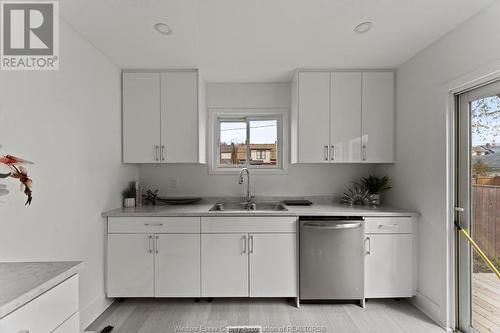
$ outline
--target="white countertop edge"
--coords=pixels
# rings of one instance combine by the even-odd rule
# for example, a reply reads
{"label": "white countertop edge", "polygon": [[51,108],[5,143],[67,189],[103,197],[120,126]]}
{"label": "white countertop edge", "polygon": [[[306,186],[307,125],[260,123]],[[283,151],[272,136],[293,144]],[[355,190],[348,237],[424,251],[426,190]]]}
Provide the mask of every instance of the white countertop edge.
{"label": "white countertop edge", "polygon": [[41,295],[79,272],[84,266],[84,263],[80,261],[75,261],[75,265],[69,268],[63,272],[52,278],[46,281],[38,286],[19,296],[11,301],[0,306],[0,320],[8,315]]}
{"label": "white countertop edge", "polygon": [[287,206],[288,211],[260,212],[240,212],[228,211],[224,212],[216,211],[209,211],[212,204],[201,203],[196,205],[175,206],[171,205],[149,206],[134,208],[119,208],[102,213],[102,217],[220,217],[251,216],[349,216],[380,217],[402,217],[406,216],[415,217],[421,215],[417,212],[388,206],[375,207],[353,206],[349,206],[322,204],[317,204],[313,206]]}

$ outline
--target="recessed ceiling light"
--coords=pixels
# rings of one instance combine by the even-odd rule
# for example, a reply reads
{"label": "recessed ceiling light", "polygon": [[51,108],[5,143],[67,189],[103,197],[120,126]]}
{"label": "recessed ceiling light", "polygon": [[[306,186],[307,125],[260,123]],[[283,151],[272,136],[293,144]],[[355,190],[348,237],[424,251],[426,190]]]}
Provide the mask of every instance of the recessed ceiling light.
{"label": "recessed ceiling light", "polygon": [[164,23],[157,23],[154,25],[154,29],[158,32],[165,35],[169,35],[172,31],[168,25]]}
{"label": "recessed ceiling light", "polygon": [[354,28],[354,32],[359,33],[357,34],[362,34],[367,32],[373,27],[374,23],[369,21],[367,21],[359,24]]}

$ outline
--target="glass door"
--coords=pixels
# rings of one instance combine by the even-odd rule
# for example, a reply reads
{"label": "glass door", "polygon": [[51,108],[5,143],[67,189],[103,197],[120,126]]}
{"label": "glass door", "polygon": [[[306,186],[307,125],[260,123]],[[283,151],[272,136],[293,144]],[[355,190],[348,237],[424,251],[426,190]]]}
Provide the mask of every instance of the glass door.
{"label": "glass door", "polygon": [[[498,81],[458,95],[458,123],[456,136],[457,152],[457,222],[470,236],[497,270],[500,269],[500,82]],[[457,236],[458,282],[458,328],[464,332],[500,332],[500,279],[488,265],[487,262],[460,232]]]}

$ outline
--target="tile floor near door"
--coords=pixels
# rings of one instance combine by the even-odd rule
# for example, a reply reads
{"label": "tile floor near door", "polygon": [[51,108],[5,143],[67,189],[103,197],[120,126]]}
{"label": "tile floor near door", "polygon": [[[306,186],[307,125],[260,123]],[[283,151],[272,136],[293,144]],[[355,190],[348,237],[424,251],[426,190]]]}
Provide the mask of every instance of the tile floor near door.
{"label": "tile floor near door", "polygon": [[343,332],[348,333],[369,332],[392,333],[390,332],[422,333],[445,332],[421,312],[406,301],[385,300],[369,301],[365,309],[353,304],[303,304],[298,309],[285,300],[261,300],[233,299],[215,300],[211,303],[204,301],[197,303],[191,300],[128,299],[121,303],[116,302],[95,321],[87,330],[99,332],[107,325],[114,326],[113,333],[164,333],[187,332],[224,332],[225,326],[254,325],[263,326],[263,332]]}

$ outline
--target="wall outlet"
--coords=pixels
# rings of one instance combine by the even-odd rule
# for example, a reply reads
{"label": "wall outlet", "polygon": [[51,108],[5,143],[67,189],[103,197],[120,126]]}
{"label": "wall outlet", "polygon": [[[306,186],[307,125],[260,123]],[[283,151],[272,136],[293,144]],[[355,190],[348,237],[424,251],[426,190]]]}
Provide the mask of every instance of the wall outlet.
{"label": "wall outlet", "polygon": [[170,179],[170,187],[173,189],[177,189],[179,182],[179,178],[175,176],[171,176]]}

